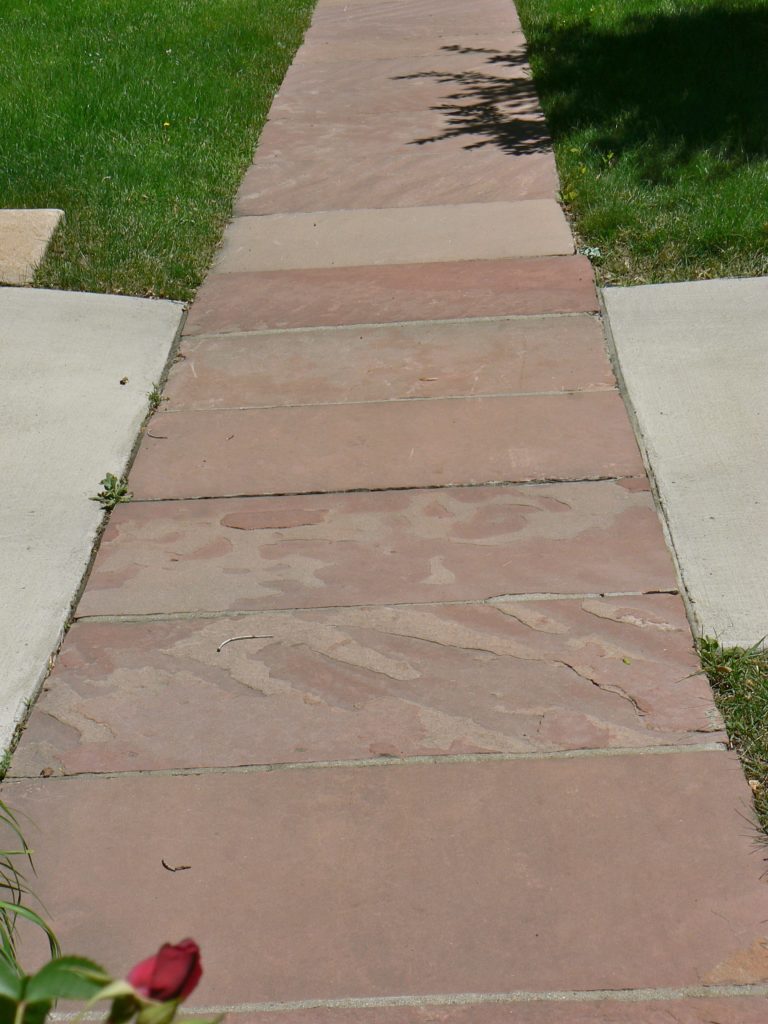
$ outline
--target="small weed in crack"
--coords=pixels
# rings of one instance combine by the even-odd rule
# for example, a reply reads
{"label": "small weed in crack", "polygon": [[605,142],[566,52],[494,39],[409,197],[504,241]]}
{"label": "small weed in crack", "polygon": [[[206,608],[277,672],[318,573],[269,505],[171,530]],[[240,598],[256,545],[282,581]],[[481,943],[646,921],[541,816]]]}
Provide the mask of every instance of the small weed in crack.
{"label": "small weed in crack", "polygon": [[168,400],[167,398],[163,397],[161,388],[159,384],[155,384],[152,389],[147,395],[151,412],[155,412],[160,407],[161,403]]}
{"label": "small weed in crack", "polygon": [[133,495],[128,491],[126,477],[118,477],[114,474],[108,472],[101,482],[102,490],[89,499],[99,503],[105,511],[111,511],[117,504],[130,501]]}

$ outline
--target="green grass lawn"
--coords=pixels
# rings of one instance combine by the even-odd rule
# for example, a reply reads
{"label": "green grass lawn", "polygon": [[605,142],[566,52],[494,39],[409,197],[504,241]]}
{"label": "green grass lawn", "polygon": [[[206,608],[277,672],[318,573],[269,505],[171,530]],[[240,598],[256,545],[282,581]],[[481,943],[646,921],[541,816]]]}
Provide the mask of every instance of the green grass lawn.
{"label": "green grass lawn", "polygon": [[528,41],[535,81],[553,135],[564,200],[572,212],[581,243],[601,250],[597,263],[602,281],[627,284],[768,273],[768,2],[764,0],[517,0]]}
{"label": "green grass lawn", "polygon": [[248,163],[271,102],[307,26],[314,0],[74,0],[3,0],[0,40],[0,207],[59,207],[67,217],[35,281],[46,287],[189,299],[202,279],[231,208],[232,197]]}

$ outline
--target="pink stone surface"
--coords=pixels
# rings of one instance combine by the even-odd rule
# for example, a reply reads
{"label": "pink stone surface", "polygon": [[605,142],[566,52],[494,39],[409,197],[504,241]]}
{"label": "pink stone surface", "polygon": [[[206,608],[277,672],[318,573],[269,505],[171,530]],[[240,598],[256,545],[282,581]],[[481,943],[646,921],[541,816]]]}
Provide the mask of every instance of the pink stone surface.
{"label": "pink stone surface", "polygon": [[[527,121],[524,132],[519,116],[504,124],[502,130],[447,109],[336,123],[294,120],[269,122],[263,131],[255,159],[242,181],[235,212],[240,215],[319,210],[409,206],[554,197],[558,188],[557,173],[543,124]],[[522,134],[521,142],[507,145],[505,138]]]}
{"label": "pink stone surface", "polygon": [[[390,607],[266,613],[233,618],[115,623],[79,622],[72,628],[14,758],[13,774],[36,777],[45,769],[66,773],[166,769],[480,752],[524,753],[585,748],[654,746],[727,739],[693,649],[681,598],[656,594],[646,597],[407,607]],[[227,637],[263,637],[233,642],[218,650]],[[185,728],[176,727],[182,708]]]}
{"label": "pink stone surface", "polygon": [[448,105],[452,107],[476,106],[480,96],[484,96],[488,104],[508,104],[517,114],[541,114],[521,40],[519,46],[507,53],[477,53],[471,46],[454,51],[436,49],[436,54],[383,59],[359,59],[340,62],[298,61],[289,70],[270,110],[270,120],[310,119],[315,123],[327,121],[334,123],[350,118],[363,119],[407,111],[422,112]]}
{"label": "pink stone surface", "polygon": [[506,53],[518,49],[521,34],[515,24],[492,35],[487,33],[473,34],[464,31],[444,30],[439,26],[427,33],[378,36],[371,33],[359,34],[356,38],[348,35],[340,39],[335,39],[328,33],[309,33],[297,55],[297,61],[305,62],[316,61],[344,62],[349,60],[370,59],[393,59],[397,58],[440,55],[446,52],[469,49],[478,54]]}
{"label": "pink stone surface", "polygon": [[[545,760],[283,770],[254,773],[5,781],[2,796],[23,816],[36,857],[35,887],[65,948],[95,957],[118,973],[167,938],[194,935],[203,950],[206,973],[191,1002],[208,1006],[295,1000],[466,992],[559,991],[691,986],[728,975],[744,983],[740,962],[752,963],[749,981],[766,981],[768,966],[753,962],[752,946],[765,940],[768,900],[763,865],[749,821],[750,794],[735,754],[721,751]],[[171,873],[161,861],[189,869]]]}
{"label": "pink stone surface", "polygon": [[[635,1001],[623,1001],[618,992],[614,998],[584,1002],[566,998],[541,1001],[513,1001],[479,1005],[441,1005],[432,1003],[420,1006],[388,1006],[366,1009],[358,1008],[324,1007],[280,1012],[278,1024],[765,1024],[768,1002],[765,997],[720,997]],[[230,1024],[275,1024],[276,1013],[230,1013],[226,1015]]]}
{"label": "pink stone surface", "polygon": [[185,330],[187,334],[206,334],[263,329],[334,325],[384,323],[473,317],[598,311],[591,264],[584,256],[562,256],[547,258],[410,265],[213,274],[206,279],[190,311]]}
{"label": "pink stone surface", "polygon": [[131,490],[137,499],[157,499],[297,493],[551,480],[643,476],[643,465],[621,396],[611,392],[304,406],[285,408],[160,413],[153,418],[130,475]]}
{"label": "pink stone surface", "polygon": [[477,600],[508,594],[544,593],[585,594],[675,589],[675,576],[650,493],[611,482],[298,496],[120,504],[113,512],[77,613],[81,616],[290,608]]}
{"label": "pink stone surface", "polygon": [[520,25],[513,5],[505,0],[488,0],[470,5],[453,0],[385,0],[379,3],[320,3],[315,10],[311,27],[305,37],[309,43],[328,41],[334,45],[375,40],[382,48],[382,53],[388,55],[388,44],[412,37],[425,37],[433,41],[442,34],[466,35],[466,45],[471,45],[471,36],[485,29],[486,36],[489,28],[504,34],[520,30]]}
{"label": "pink stone surface", "polygon": [[467,203],[391,209],[362,209],[273,214],[266,216],[236,217],[227,229],[211,273],[265,272],[310,269],[407,265],[464,261],[532,258],[574,254],[574,240],[562,209],[553,198],[483,203]]}
{"label": "pink stone surface", "polygon": [[164,410],[238,408],[388,400],[572,390],[605,391],[615,386],[598,319],[585,315],[418,324],[276,333],[187,337],[181,347],[182,357],[173,366],[165,393]]}

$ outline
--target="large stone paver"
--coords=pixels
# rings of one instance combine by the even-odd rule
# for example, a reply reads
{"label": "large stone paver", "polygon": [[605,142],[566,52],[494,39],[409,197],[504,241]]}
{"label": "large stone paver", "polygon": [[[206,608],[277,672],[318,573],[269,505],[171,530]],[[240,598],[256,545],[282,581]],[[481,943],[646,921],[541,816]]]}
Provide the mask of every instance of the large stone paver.
{"label": "large stone paver", "polygon": [[519,24],[513,23],[500,30],[497,34],[488,36],[489,24],[484,33],[469,33],[458,27],[444,31],[436,30],[429,34],[421,30],[414,34],[395,34],[377,35],[375,31],[356,35],[346,35],[344,39],[335,39],[328,32],[307,34],[298,56],[304,62],[327,62],[342,63],[349,60],[366,59],[390,59],[417,56],[430,56],[436,53],[456,51],[471,48],[480,53],[495,50],[500,53],[516,52],[520,39]]}
{"label": "large stone paver", "polygon": [[284,408],[167,413],[155,416],[134,464],[131,480],[134,497],[159,499],[261,494],[314,493],[349,490],[643,476],[641,458],[620,396],[614,392],[585,393],[307,406]]}
{"label": "large stone paver", "polygon": [[345,122],[316,124],[312,120],[270,121],[264,130],[258,152],[242,183],[236,205],[237,215],[378,207],[401,207],[555,197],[558,186],[555,165],[544,123],[505,115],[490,122],[448,108],[411,112]]}
{"label": "large stone paver", "polygon": [[[768,977],[765,949],[768,890],[760,879],[762,863],[745,823],[749,795],[736,756],[725,751],[671,754],[309,769],[230,774],[5,782],[4,795],[37,828],[29,829],[39,874],[35,884],[66,947],[121,966],[146,953],[148,922],[160,923],[163,935],[194,935],[206,953],[206,970],[192,1003],[211,1005],[394,995],[624,989],[765,981]],[[189,869],[170,873],[160,861]]]}
{"label": "large stone paver", "polygon": [[100,507],[91,500],[106,472],[123,473],[148,406],[147,394],[161,375],[183,315],[181,304],[110,296],[5,287],[0,290],[0,488],[0,541],[0,749],[5,750],[46,672],[82,580],[103,516]]}
{"label": "large stone paver", "polygon": [[449,261],[491,260],[572,254],[575,247],[561,207],[552,199],[533,199],[521,201],[389,209],[324,211],[235,218],[228,230],[213,272],[249,272],[361,266],[380,266]]}
{"label": "large stone paver", "polygon": [[181,358],[173,366],[166,392],[165,410],[265,407],[334,402],[351,402],[577,390],[598,391],[615,387],[598,319],[584,315],[573,316],[411,324],[398,326],[356,327],[286,333],[236,334],[185,338]]}
{"label": "large stone paver", "polygon": [[[442,78],[465,75],[472,80],[481,80],[487,75],[510,82],[526,79],[535,97],[523,34],[518,32],[505,38],[505,50],[499,49],[499,37],[487,46],[447,47],[436,45],[431,53],[377,58],[358,57],[336,62],[297,61],[288,70],[270,110],[269,121],[281,118],[282,103],[312,97],[318,101],[333,104],[357,101],[347,95],[351,90],[363,94],[356,99],[378,102],[382,91],[402,96],[405,103],[420,109],[426,104],[416,96],[423,87]],[[302,120],[304,115],[296,108],[285,113],[291,118]],[[537,102],[531,112],[544,119]],[[307,109],[307,114],[316,115],[320,112]]]}
{"label": "large stone paver", "polygon": [[[423,37],[433,41],[443,35],[450,34],[472,37],[477,34],[500,33],[519,31],[520,25],[514,6],[504,0],[486,0],[470,5],[458,0],[382,0],[365,3],[333,2],[320,4],[316,7],[311,27],[305,36],[309,43],[327,42],[336,47],[350,43],[359,45],[376,40],[384,55],[389,55],[389,45],[405,38]],[[471,38],[467,38],[466,44],[471,46]]]}
{"label": "large stone paver", "polygon": [[370,324],[474,317],[598,311],[591,264],[582,256],[552,258],[340,268],[253,273],[239,272],[209,275],[189,316],[185,331],[190,335],[254,330],[356,324]]}
{"label": "large stone paver", "polygon": [[[726,739],[696,658],[680,598],[669,594],[644,597],[306,611],[196,620],[74,624],[14,760],[13,774],[36,777],[44,770],[68,773],[161,769],[476,752],[530,753],[536,751],[685,744]],[[264,637],[233,642],[218,650],[227,637]],[[181,708],[185,727],[177,728]]]}
{"label": "large stone paver", "polygon": [[133,503],[115,509],[77,612],[80,616],[315,607],[363,604],[479,600],[511,593],[591,594],[675,589],[676,580],[650,494],[633,488],[645,481],[629,481],[504,487],[293,496],[288,497]]}
{"label": "large stone paver", "polygon": [[765,471],[765,455],[768,445],[768,413],[765,400],[765,383],[768,378],[768,352],[766,326],[768,315],[768,278],[698,282],[606,290],[604,294],[619,362],[660,494],[698,630],[728,644],[750,646],[768,635],[768,478]]}
{"label": "large stone paver", "polygon": [[409,111],[439,110],[447,103],[451,108],[476,105],[481,95],[491,102],[504,103],[517,114],[527,114],[543,120],[523,49],[520,45],[517,52],[494,56],[476,52],[471,48],[454,50],[442,49],[433,54],[389,59],[362,59],[339,62],[299,62],[290,69],[270,111],[270,120],[293,119],[337,123],[351,118],[355,120]]}

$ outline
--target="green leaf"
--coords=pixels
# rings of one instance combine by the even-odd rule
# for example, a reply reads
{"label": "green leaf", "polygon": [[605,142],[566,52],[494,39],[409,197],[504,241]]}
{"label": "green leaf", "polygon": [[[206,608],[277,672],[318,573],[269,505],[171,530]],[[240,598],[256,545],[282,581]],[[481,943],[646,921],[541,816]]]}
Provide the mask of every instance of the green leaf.
{"label": "green leaf", "polygon": [[4,966],[9,967],[18,977],[20,974],[20,969],[16,959],[15,950],[12,937],[9,932],[7,927],[7,923],[0,913],[0,960]]}
{"label": "green leaf", "polygon": [[137,1000],[136,992],[131,985],[126,981],[122,980],[111,981],[92,996],[87,1002],[86,1010],[99,1001],[108,1000],[118,1000],[124,997],[130,997]]}
{"label": "green leaf", "polygon": [[52,930],[39,914],[25,906],[0,900],[0,912],[6,911],[13,915],[21,916],[32,923],[45,932],[49,945],[52,957],[59,957],[62,953],[57,938]]}
{"label": "green leaf", "polygon": [[0,997],[16,1002],[21,998],[23,990],[23,979],[8,961],[0,956]]}
{"label": "green leaf", "polygon": [[108,1019],[108,1024],[124,1024],[132,1018],[140,1006],[136,999],[133,995],[124,995],[114,999]]}
{"label": "green leaf", "polygon": [[17,1006],[16,1001],[0,997],[0,1024],[14,1024]]}
{"label": "green leaf", "polygon": [[169,1024],[173,1020],[179,1005],[178,1001],[172,1001],[163,1003],[154,1003],[144,1006],[141,1010],[137,1018],[137,1024]]}
{"label": "green leaf", "polygon": [[45,1024],[46,1019],[53,1005],[52,1001],[40,1001],[33,1004],[26,1004],[22,1018],[23,1024]]}
{"label": "green leaf", "polygon": [[68,956],[52,960],[28,981],[25,996],[27,1002],[34,1003],[60,999],[77,1000],[87,1000],[103,990],[112,980],[99,965],[88,959],[72,956]]}

